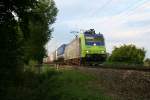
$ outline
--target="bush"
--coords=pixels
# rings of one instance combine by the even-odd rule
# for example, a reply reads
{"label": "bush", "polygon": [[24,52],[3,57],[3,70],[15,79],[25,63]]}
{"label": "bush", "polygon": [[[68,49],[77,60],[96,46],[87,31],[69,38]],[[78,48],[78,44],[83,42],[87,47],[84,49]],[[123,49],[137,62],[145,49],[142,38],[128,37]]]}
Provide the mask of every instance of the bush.
{"label": "bush", "polygon": [[147,58],[144,62],[144,66],[150,66],[150,58]]}
{"label": "bush", "polygon": [[138,48],[134,45],[130,44],[132,45],[124,45],[120,47],[115,47],[113,51],[112,52],[111,56],[109,57],[109,61],[112,62],[116,62],[130,64],[143,64],[143,63],[145,56],[146,50],[145,52],[144,48]]}

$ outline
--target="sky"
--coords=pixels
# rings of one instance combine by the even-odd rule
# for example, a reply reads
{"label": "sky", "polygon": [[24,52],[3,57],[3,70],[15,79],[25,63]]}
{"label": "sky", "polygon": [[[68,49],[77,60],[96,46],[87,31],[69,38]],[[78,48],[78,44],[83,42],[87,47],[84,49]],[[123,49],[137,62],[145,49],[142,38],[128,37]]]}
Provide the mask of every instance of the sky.
{"label": "sky", "polygon": [[95,30],[98,34],[99,32],[103,34],[105,38],[106,48],[109,53],[113,50],[114,46],[120,46],[124,44],[133,44],[140,48],[144,48],[147,52],[145,57],[150,57],[150,4],[150,0],[54,0],[59,11],[57,17],[57,19],[54,25],[53,24],[54,31],[52,34],[52,39],[47,43],[46,47],[48,50],[49,55],[52,52],[62,44],[64,44],[68,43],[74,38],[77,33],[71,33],[71,31],[76,31],[80,32],[80,30],[96,29]]}

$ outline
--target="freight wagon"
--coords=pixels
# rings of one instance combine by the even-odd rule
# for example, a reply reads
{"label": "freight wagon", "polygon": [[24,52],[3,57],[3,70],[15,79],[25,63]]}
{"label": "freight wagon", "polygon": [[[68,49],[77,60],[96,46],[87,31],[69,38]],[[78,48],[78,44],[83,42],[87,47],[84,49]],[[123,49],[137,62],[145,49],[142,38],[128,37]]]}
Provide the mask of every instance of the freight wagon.
{"label": "freight wagon", "polygon": [[55,51],[51,53],[50,58],[51,58],[51,62],[56,62],[57,60],[57,51],[55,49]]}
{"label": "freight wagon", "polygon": [[57,54],[56,55],[58,63],[59,62],[63,62],[64,60],[64,54],[66,46],[66,44],[64,44],[60,46],[57,50]]}
{"label": "freight wagon", "polygon": [[64,56],[65,54],[64,59],[66,64],[79,64],[80,62],[80,55],[81,57],[80,53],[81,55],[80,51],[81,53],[80,46],[80,40],[77,36],[73,41],[70,41],[72,42],[68,44],[65,49]]}
{"label": "freight wagon", "polygon": [[56,60],[56,51],[52,52],[52,53],[47,56],[49,57],[45,57],[43,60],[43,63],[48,64],[54,63]]}

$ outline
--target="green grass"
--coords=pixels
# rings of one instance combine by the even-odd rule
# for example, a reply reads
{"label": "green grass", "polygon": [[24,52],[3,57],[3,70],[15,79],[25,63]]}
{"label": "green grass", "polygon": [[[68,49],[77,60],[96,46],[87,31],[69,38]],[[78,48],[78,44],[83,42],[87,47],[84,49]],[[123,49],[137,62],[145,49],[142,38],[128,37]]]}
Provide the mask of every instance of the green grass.
{"label": "green grass", "polygon": [[94,85],[94,81],[97,79],[93,76],[88,74],[82,73],[76,70],[56,70],[52,68],[48,68],[44,67],[47,68],[41,74],[37,74],[29,71],[29,72],[24,73],[24,74],[21,81],[17,81],[21,83],[18,85],[12,84],[5,88],[5,91],[3,91],[3,96],[0,97],[1,100],[111,100],[111,98],[106,96],[104,96],[104,94],[102,90],[96,87],[96,85]]}
{"label": "green grass", "polygon": [[[94,85],[94,81],[96,81],[96,78],[93,76],[88,74],[82,73],[76,70],[66,70],[62,69],[64,70],[58,70],[57,72],[58,74],[53,76],[51,79],[54,80],[52,86],[55,91],[52,94],[51,92],[51,96],[52,98],[50,99],[57,100],[55,99],[62,100],[110,100],[110,97],[104,96],[104,94],[101,89],[99,89]],[[51,68],[50,70],[52,70]]]}

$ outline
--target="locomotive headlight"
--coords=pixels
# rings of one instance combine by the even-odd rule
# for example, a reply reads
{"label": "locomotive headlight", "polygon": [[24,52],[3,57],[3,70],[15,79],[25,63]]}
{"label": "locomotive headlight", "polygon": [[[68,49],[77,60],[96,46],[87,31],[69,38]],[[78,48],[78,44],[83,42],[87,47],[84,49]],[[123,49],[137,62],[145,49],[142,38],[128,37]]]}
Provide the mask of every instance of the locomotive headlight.
{"label": "locomotive headlight", "polygon": [[88,49],[86,52],[89,53]]}
{"label": "locomotive headlight", "polygon": [[101,53],[105,53],[105,51],[101,51]]}

